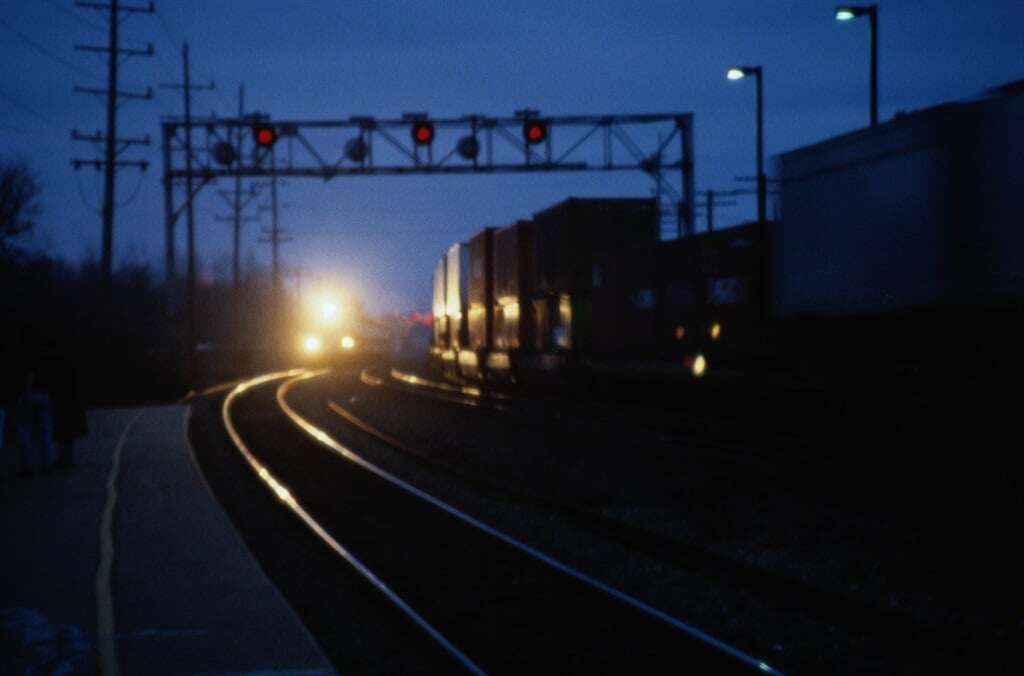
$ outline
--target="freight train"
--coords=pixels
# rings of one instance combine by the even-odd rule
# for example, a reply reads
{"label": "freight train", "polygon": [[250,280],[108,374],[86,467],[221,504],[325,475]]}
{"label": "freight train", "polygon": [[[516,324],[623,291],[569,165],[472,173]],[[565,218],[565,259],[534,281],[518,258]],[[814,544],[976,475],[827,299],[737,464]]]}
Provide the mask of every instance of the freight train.
{"label": "freight train", "polygon": [[942,105],[780,155],[775,168],[780,194],[780,218],[659,242],[657,205],[653,199],[570,199],[502,228],[484,228],[464,243],[454,243],[436,264],[433,282],[433,358],[446,372],[468,378],[516,381],[536,375],[598,369],[669,374],[797,374],[803,377],[908,377],[1003,373],[1020,347],[1024,285],[1024,84],[1018,82],[992,91],[983,99]]}

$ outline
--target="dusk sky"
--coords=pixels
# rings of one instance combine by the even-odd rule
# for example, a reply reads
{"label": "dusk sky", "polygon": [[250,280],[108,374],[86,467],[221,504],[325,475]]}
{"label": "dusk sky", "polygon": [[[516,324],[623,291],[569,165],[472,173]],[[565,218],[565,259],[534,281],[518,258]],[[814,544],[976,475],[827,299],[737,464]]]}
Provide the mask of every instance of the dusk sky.
{"label": "dusk sky", "polygon": [[[764,65],[767,156],[864,126],[868,119],[868,22],[836,23],[832,0],[527,1],[363,2],[299,1],[157,0],[155,14],[132,14],[121,26],[124,46],[155,45],[155,58],[131,58],[122,66],[121,89],[155,88],[154,101],[126,101],[120,108],[119,136],[152,136],[153,146],[129,150],[123,158],[150,160],[148,172],[121,171],[115,227],[115,261],[146,260],[163,276],[163,198],[160,183],[159,116],[182,113],[181,93],[156,87],[181,80],[181,43],[188,39],[196,83],[216,82],[216,91],[194,93],[194,114],[235,115],[239,83],[245,83],[246,108],[285,118],[398,117],[403,111],[425,111],[440,117],[476,113],[506,116],[525,106],[553,115],[646,112],[694,113],[697,190],[752,187],[734,178],[754,174],[754,83],[725,80],[729,65]],[[570,196],[650,196],[653,183],[640,172],[474,176],[358,177],[329,181],[289,179],[281,189],[282,225],[293,239],[282,250],[283,264],[343,285],[375,311],[427,310],[433,263],[451,242],[465,239],[485,225],[505,225]],[[106,44],[106,14],[74,7],[72,0],[0,0],[0,53],[5,75],[0,84],[0,158],[26,158],[44,183],[42,223],[32,245],[69,260],[99,255],[102,173],[89,168],[73,173],[69,160],[102,156],[89,144],[70,141],[71,128],[90,134],[105,129],[103,97],[71,93],[74,85],[105,88],[105,56],[75,51],[73,44]],[[980,94],[989,87],[1024,78],[1024,24],[1020,0],[896,0],[880,3],[880,117]],[[233,185],[228,179],[204,190],[197,202],[197,248],[207,274],[230,275],[230,225],[214,219],[230,213],[215,191]],[[243,260],[268,264],[270,249],[257,238],[270,219],[264,214],[243,232]],[[753,218],[754,198],[741,198],[738,206],[717,212],[723,225]],[[178,227],[179,261],[183,270],[184,225]]]}

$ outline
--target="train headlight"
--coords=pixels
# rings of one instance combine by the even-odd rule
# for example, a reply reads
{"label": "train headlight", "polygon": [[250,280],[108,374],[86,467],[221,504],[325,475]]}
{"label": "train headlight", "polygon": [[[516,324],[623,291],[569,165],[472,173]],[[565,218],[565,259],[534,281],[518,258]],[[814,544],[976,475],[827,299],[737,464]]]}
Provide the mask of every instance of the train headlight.
{"label": "train headlight", "polygon": [[355,347],[355,343],[354,339],[350,336],[346,335],[347,336],[342,337],[340,343],[342,349],[349,350],[353,349]]}
{"label": "train headlight", "polygon": [[706,372],[707,364],[705,357],[701,354],[697,354],[693,359],[692,364],[692,372],[695,377],[701,377]]}
{"label": "train headlight", "polygon": [[320,351],[322,346],[321,339],[315,335],[307,335],[302,342],[303,350],[307,353],[314,354]]}
{"label": "train headlight", "polygon": [[339,315],[339,308],[333,301],[325,300],[319,305],[319,315],[321,320],[326,323],[332,323],[336,321]]}

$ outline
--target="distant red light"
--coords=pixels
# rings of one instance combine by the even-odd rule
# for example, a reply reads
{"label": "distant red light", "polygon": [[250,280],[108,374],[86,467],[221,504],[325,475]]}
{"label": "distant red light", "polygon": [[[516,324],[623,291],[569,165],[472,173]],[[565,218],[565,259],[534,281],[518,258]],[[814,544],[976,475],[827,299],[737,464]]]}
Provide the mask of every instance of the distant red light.
{"label": "distant red light", "polygon": [[428,144],[432,142],[434,137],[434,129],[432,124],[428,122],[421,122],[414,125],[412,129],[412,136],[414,141],[418,144]]}
{"label": "distant red light", "polygon": [[433,326],[433,316],[431,312],[426,312],[422,313],[413,311],[409,317],[409,321],[414,324],[417,324],[429,327]]}
{"label": "distant red light", "polygon": [[271,127],[257,127],[255,134],[255,138],[258,145],[265,146],[272,145],[276,139],[276,133]]}
{"label": "distant red light", "polygon": [[537,144],[546,140],[547,136],[547,125],[542,122],[528,122],[524,124],[523,133],[525,140],[530,144]]}

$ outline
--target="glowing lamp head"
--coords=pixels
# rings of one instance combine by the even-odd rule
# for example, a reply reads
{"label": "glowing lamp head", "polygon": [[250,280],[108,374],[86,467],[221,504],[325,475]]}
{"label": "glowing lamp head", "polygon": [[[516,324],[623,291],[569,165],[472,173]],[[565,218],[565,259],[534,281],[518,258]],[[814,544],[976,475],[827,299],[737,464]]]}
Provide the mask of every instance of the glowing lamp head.
{"label": "glowing lamp head", "polygon": [[692,369],[692,373],[695,377],[699,377],[703,376],[707,368],[707,363],[705,357],[701,354],[697,354],[693,359],[691,369]]}
{"label": "glowing lamp head", "polygon": [[715,322],[710,325],[709,330],[709,335],[712,340],[717,340],[721,337],[722,327],[719,322]]}
{"label": "glowing lamp head", "polygon": [[856,13],[849,8],[845,7],[841,7],[836,9],[835,15],[835,19],[839,21],[848,21],[853,19],[856,17]]}
{"label": "glowing lamp head", "polygon": [[304,338],[302,345],[304,351],[310,354],[314,354],[320,351],[322,345],[319,337],[315,335],[309,335]]}
{"label": "glowing lamp head", "polygon": [[330,301],[323,301],[320,306],[320,316],[323,321],[328,322],[334,321],[338,315],[338,308],[336,304]]}
{"label": "glowing lamp head", "polygon": [[434,138],[434,128],[433,124],[427,121],[420,121],[413,124],[411,131],[411,135],[414,142],[418,145],[427,145],[433,142]]}
{"label": "glowing lamp head", "polygon": [[734,81],[739,80],[745,77],[747,73],[745,69],[736,67],[734,67],[727,70],[727,79]]}
{"label": "glowing lamp head", "polygon": [[354,339],[350,336],[346,335],[341,338],[340,345],[342,349],[349,350],[353,349],[355,347],[355,343]]}
{"label": "glowing lamp head", "polygon": [[541,143],[547,139],[547,126],[544,122],[536,120],[530,120],[523,124],[523,136],[525,141],[530,144],[536,144]]}
{"label": "glowing lamp head", "polygon": [[269,125],[258,125],[253,128],[253,136],[257,145],[263,147],[270,147],[277,141],[277,132],[273,126]]}

